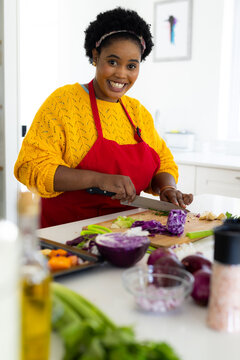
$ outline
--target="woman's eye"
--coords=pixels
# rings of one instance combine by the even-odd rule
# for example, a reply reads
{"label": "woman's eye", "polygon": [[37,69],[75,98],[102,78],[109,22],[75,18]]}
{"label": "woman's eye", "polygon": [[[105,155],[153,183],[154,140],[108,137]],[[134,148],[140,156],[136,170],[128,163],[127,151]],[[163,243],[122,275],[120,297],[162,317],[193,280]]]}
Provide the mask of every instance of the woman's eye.
{"label": "woman's eye", "polygon": [[136,64],[129,64],[128,67],[130,70],[136,69],[137,68]]}
{"label": "woman's eye", "polygon": [[109,64],[113,66],[115,66],[117,64],[116,60],[109,60]]}

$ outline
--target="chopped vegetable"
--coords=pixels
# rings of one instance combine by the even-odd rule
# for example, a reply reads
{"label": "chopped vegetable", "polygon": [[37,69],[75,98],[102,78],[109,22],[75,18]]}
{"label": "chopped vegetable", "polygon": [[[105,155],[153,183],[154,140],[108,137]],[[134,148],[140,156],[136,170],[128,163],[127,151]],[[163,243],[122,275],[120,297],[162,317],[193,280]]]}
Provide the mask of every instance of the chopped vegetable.
{"label": "chopped vegetable", "polygon": [[71,261],[71,266],[75,266],[78,265],[78,261],[79,263],[78,258],[76,255],[72,255],[68,257]]}
{"label": "chopped vegetable", "polygon": [[226,213],[226,218],[228,219],[233,217],[233,215],[231,213],[227,212]]}
{"label": "chopped vegetable", "polygon": [[103,226],[97,225],[91,224],[93,225],[88,225],[86,229],[82,230],[80,235],[97,234],[111,233],[112,231],[108,228]]}
{"label": "chopped vegetable", "polygon": [[63,249],[57,249],[55,250],[51,250],[51,251],[48,256],[51,258],[52,257],[61,256],[65,256],[67,255],[67,251]]}
{"label": "chopped vegetable", "polygon": [[144,342],[137,342],[132,327],[118,327],[103,313],[94,305],[80,295],[57,283],[52,283],[53,301],[53,307],[52,324],[53,330],[57,332],[62,339],[65,347],[65,353],[64,360],[73,360],[77,359],[88,360],[128,360],[132,359],[139,360],[180,360],[173,350],[168,344],[161,342],[157,343],[148,341]]}
{"label": "chopped vegetable", "polygon": [[60,248],[58,249],[52,249],[54,250],[48,249],[42,249],[41,252],[47,257],[48,261],[48,265],[50,269],[52,272],[60,270],[64,270],[69,268],[81,264],[79,263],[84,263],[84,260],[83,260],[77,256],[72,254],[72,253]]}
{"label": "chopped vegetable", "polygon": [[143,257],[150,243],[150,242],[145,231],[137,230],[137,234],[133,234],[135,232],[115,233],[100,235],[96,236],[96,244],[99,251],[104,258],[114,265],[121,267],[128,267],[133,265]]}
{"label": "chopped vegetable", "polygon": [[170,211],[167,222],[167,228],[170,233],[180,236],[184,231],[184,227],[186,220],[186,212],[180,209],[174,209]]}
{"label": "chopped vegetable", "polygon": [[217,217],[218,216],[213,213],[209,211],[206,211],[200,215],[199,220],[210,220],[208,221],[215,220],[217,218]]}
{"label": "chopped vegetable", "polygon": [[191,232],[186,233],[186,236],[190,238],[191,240],[194,239],[207,237],[213,235],[213,231],[212,229],[210,230],[206,230]]}
{"label": "chopped vegetable", "polygon": [[71,261],[70,257],[62,256],[54,256],[49,259],[48,264],[51,270],[54,271],[59,270],[66,269],[70,268],[72,264]]}
{"label": "chopped vegetable", "polygon": [[91,224],[93,225],[89,225],[88,224],[87,229],[92,230],[99,230],[104,232],[105,233],[111,233],[112,231],[108,228],[103,226],[97,225]]}
{"label": "chopped vegetable", "polygon": [[172,288],[170,291],[169,287],[160,286],[162,287],[157,287],[153,284],[148,285],[147,294],[149,296],[140,296],[136,298],[136,302],[141,309],[148,311],[161,312],[165,312],[176,308],[180,306],[182,302],[184,292],[184,288],[178,287]]}
{"label": "chopped vegetable", "polygon": [[72,240],[67,241],[66,244],[70,246],[76,246],[82,243],[84,244],[85,243],[90,240],[94,240],[96,238],[97,234],[96,233],[94,234],[88,234],[82,235]]}
{"label": "chopped vegetable", "polygon": [[70,246],[76,246],[81,249],[89,252],[93,254],[99,255],[99,253],[96,247],[95,240],[95,239],[98,234],[96,233],[91,233],[89,234],[81,235],[75,239],[67,241],[66,244]]}
{"label": "chopped vegetable", "polygon": [[161,210],[158,211],[154,209],[148,209],[154,211],[155,211],[154,215],[161,216],[168,216],[169,215],[169,211],[165,211]]}
{"label": "chopped vegetable", "polygon": [[130,228],[131,226],[136,220],[130,217],[124,216],[118,216],[116,220],[114,220],[112,226],[111,224],[111,228]]}
{"label": "chopped vegetable", "polygon": [[41,253],[45,256],[49,256],[49,254],[50,254],[52,250],[50,249],[41,249]]}
{"label": "chopped vegetable", "polygon": [[224,221],[224,225],[226,224],[230,225],[228,224],[240,225],[240,217],[231,217],[229,218]]}
{"label": "chopped vegetable", "polygon": [[182,210],[175,209],[170,211],[168,217],[166,226],[161,224],[161,222],[155,220],[145,221],[136,221],[133,223],[131,227],[138,227],[140,226],[143,230],[147,230],[150,234],[149,236],[153,236],[157,234],[168,234],[180,236],[183,232],[184,230],[184,226],[186,219],[186,212]]}
{"label": "chopped vegetable", "polygon": [[210,221],[217,220],[223,220],[227,218],[227,212],[226,214],[222,213],[221,212],[218,216],[213,213],[213,212],[206,211],[202,213],[199,218],[201,220],[206,220]]}
{"label": "chopped vegetable", "polygon": [[156,234],[164,234],[169,233],[165,226],[163,225],[158,221],[154,220],[149,220],[151,221],[136,221],[132,224],[131,228],[137,227],[141,227],[143,231],[144,230],[146,230],[151,234],[148,236],[153,236]]}

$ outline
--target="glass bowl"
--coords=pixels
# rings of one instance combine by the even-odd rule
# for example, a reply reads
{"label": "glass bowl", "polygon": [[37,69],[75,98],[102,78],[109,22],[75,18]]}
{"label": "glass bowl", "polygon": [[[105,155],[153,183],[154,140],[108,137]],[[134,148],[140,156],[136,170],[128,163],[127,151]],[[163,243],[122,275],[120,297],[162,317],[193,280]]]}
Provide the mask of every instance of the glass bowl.
{"label": "glass bowl", "polygon": [[124,271],[122,275],[122,278],[124,286],[135,298],[136,303],[139,308],[146,311],[159,312],[165,312],[179,308],[187,297],[192,291],[193,288],[194,278],[192,274],[180,268],[173,267],[145,265],[147,266],[136,266]]}

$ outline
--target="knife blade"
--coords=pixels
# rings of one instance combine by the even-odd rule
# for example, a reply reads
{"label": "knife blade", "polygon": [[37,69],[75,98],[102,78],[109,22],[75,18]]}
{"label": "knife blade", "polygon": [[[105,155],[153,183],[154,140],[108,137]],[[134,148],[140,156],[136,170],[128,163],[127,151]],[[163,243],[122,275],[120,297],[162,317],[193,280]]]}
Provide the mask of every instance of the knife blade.
{"label": "knife blade", "polygon": [[126,205],[136,207],[147,209],[151,209],[159,211],[169,211],[173,209],[180,209],[189,212],[189,210],[184,209],[172,203],[159,200],[156,200],[141,196],[136,195],[136,196],[133,202],[129,203],[127,202],[129,201],[121,201],[119,202],[123,205]]}
{"label": "knife blade", "polygon": [[[169,202],[162,201],[160,200],[156,200],[141,196],[136,195],[136,197],[133,202],[129,203],[127,202],[129,201],[120,201],[121,204],[124,205],[140,208],[148,209],[152,209],[158,211],[169,211],[173,209],[180,209],[189,212],[189,210],[180,207]],[[108,196],[110,197],[115,195],[115,193],[106,191],[107,190],[102,190],[98,188],[94,187],[95,188],[90,188],[86,189],[87,192],[91,194],[98,194]]]}

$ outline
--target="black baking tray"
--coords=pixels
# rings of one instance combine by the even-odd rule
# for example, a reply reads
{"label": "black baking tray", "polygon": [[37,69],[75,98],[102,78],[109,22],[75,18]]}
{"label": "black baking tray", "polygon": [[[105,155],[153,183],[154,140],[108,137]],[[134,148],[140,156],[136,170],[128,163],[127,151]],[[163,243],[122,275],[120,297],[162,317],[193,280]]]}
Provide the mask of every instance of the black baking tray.
{"label": "black baking tray", "polygon": [[73,254],[73,255],[77,255],[80,258],[85,261],[85,263],[74,266],[68,269],[67,269],[51,272],[51,275],[55,278],[63,277],[64,276],[74,274],[82,271],[85,270],[97,267],[103,265],[103,259],[99,256],[92,254],[91,254],[86,251],[60,243],[50,240],[42,238],[39,238],[40,247],[43,249],[43,248],[52,249],[63,249]]}

